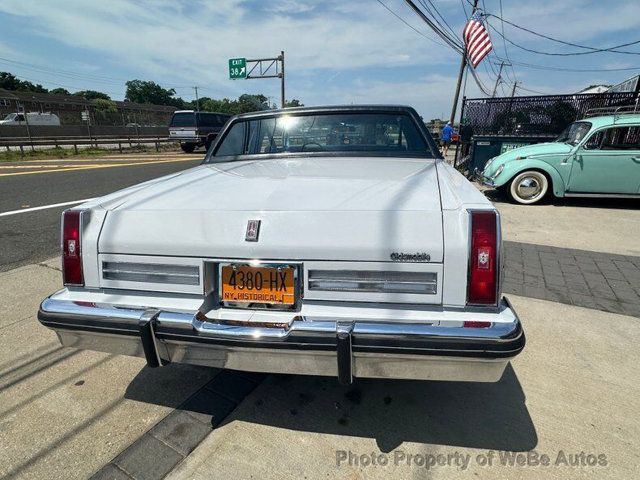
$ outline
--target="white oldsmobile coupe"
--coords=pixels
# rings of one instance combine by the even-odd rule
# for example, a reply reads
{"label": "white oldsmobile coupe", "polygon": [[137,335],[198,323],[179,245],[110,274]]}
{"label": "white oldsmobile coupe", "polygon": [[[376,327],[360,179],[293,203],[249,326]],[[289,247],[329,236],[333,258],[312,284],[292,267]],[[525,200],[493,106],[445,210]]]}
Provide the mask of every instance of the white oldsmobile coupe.
{"label": "white oldsmobile coupe", "polygon": [[122,190],[63,212],[62,222],[62,255],[64,288],[43,301],[37,316],[42,324],[54,330],[64,346],[144,357],[151,368],[175,362],[251,371],[337,376],[343,384],[360,377],[497,382],[509,361],[523,349],[526,339],[515,311],[501,295],[501,235],[499,213],[474,186],[443,160],[426,128],[413,108],[398,106],[349,106],[287,109],[235,116],[227,123],[200,166]]}

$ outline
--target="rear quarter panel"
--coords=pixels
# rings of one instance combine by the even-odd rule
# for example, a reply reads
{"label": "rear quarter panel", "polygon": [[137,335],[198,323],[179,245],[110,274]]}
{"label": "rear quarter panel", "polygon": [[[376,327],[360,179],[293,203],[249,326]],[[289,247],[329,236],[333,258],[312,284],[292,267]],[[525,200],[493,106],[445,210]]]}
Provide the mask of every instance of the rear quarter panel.
{"label": "rear quarter panel", "polygon": [[443,262],[442,300],[443,306],[463,307],[466,303],[469,245],[469,215],[468,210],[496,210],[492,204],[478,189],[453,167],[444,162],[437,162],[438,176],[441,195],[443,224],[444,257]]}

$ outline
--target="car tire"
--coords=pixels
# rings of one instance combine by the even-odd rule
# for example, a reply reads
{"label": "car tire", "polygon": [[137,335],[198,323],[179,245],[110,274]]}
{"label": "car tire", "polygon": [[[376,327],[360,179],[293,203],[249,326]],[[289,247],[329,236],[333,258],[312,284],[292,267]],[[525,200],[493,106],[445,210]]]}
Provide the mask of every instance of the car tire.
{"label": "car tire", "polygon": [[193,153],[196,147],[196,145],[192,143],[183,143],[180,145],[183,152],[186,153]]}
{"label": "car tire", "polygon": [[550,182],[546,175],[539,171],[532,170],[519,173],[510,181],[508,191],[511,199],[517,203],[528,205],[534,204],[540,202],[548,193]]}

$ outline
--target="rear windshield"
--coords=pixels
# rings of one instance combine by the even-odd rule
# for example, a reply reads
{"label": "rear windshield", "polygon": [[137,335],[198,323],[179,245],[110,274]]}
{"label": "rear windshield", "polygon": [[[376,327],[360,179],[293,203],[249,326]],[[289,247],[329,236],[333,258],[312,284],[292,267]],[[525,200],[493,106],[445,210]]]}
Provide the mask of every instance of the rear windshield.
{"label": "rear windshield", "polygon": [[235,122],[217,147],[213,157],[220,157],[261,154],[270,155],[281,153],[312,152],[346,152],[387,153],[391,155],[428,156],[430,152],[412,117],[403,113],[350,113],[294,114],[243,120]]}
{"label": "rear windshield", "polygon": [[178,113],[174,114],[171,123],[170,127],[180,127],[195,126],[195,114],[191,112],[186,112],[184,113]]}

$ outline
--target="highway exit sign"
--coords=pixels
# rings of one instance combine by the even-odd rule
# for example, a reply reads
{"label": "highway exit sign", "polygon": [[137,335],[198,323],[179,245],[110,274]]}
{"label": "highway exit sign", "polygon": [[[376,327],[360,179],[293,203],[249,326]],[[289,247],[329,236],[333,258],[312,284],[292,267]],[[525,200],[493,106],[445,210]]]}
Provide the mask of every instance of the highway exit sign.
{"label": "highway exit sign", "polygon": [[229,59],[229,79],[244,79],[247,77],[246,62],[246,58],[236,58],[232,59]]}

